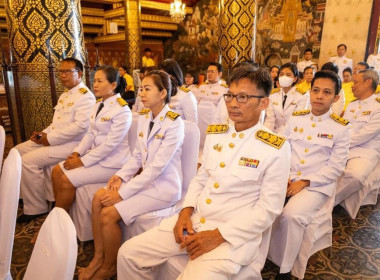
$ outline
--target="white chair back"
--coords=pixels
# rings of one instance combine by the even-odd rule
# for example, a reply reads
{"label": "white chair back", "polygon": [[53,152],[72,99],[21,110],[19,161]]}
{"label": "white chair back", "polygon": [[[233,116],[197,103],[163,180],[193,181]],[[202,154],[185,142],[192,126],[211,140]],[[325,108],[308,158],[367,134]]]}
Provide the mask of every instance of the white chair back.
{"label": "white chair back", "polygon": [[25,273],[24,280],[33,280],[37,279],[46,280],[54,279],[61,280],[73,280],[77,257],[77,248],[76,231],[73,223],[66,211],[61,208],[55,207],[50,213],[42,226],[37,239],[32,255]]}
{"label": "white chair back", "polygon": [[15,229],[17,213],[20,189],[21,167],[22,169],[21,157],[18,151],[13,147],[4,163],[3,170],[0,181],[0,259],[0,279],[12,279],[10,272],[10,268],[14,238]]}
{"label": "white chair back", "polygon": [[137,112],[133,112],[132,115],[132,124],[129,131],[128,132],[128,143],[130,150],[131,153],[133,153],[133,151],[136,145],[137,139],[137,132],[138,118],[138,114]]}
{"label": "white chair back", "polygon": [[5,131],[3,127],[4,126],[0,126],[0,172],[1,172],[3,156],[4,156],[5,139]]}

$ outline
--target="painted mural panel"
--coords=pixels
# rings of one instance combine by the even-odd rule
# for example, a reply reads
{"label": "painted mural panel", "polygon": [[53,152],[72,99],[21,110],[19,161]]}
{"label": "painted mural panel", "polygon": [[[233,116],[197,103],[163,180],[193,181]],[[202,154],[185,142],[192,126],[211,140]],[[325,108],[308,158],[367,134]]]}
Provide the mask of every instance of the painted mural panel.
{"label": "painted mural panel", "polygon": [[326,0],[257,0],[258,9],[257,26],[256,49],[256,60],[261,64],[273,65],[274,64],[283,64],[287,62],[296,62],[302,59],[303,50],[310,47],[313,51],[313,60],[318,61],[320,50],[325,10],[326,4]]}

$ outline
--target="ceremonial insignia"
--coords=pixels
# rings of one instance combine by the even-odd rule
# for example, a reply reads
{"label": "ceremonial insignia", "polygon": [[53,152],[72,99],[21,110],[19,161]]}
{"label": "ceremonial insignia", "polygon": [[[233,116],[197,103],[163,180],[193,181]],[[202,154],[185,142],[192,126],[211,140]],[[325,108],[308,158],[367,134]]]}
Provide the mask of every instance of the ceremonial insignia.
{"label": "ceremonial insignia", "polygon": [[256,138],[264,142],[265,143],[270,145],[278,149],[280,149],[285,141],[286,139],[277,135],[271,133],[264,130],[258,130],[255,135],[256,135]]}
{"label": "ceremonial insignia", "polygon": [[326,134],[320,133],[319,132],[318,137],[322,138],[333,139],[333,135],[331,134]]}
{"label": "ceremonial insignia", "polygon": [[364,111],[363,110],[362,115],[370,115],[371,113],[371,111]]}
{"label": "ceremonial insignia", "polygon": [[85,88],[80,88],[79,91],[81,94],[84,94],[88,92],[89,91]]}
{"label": "ceremonial insignia", "polygon": [[68,89],[64,89],[64,93],[65,93],[69,91]]}
{"label": "ceremonial insignia", "polygon": [[298,110],[300,111],[296,111],[292,113],[293,116],[297,116],[306,115],[310,113],[310,110]]}
{"label": "ceremonial insignia", "polygon": [[101,122],[107,122],[111,120],[111,117],[102,117],[101,120]]}
{"label": "ceremonial insignia", "polygon": [[129,104],[122,98],[117,98],[117,101],[119,104],[120,105],[123,107]]}
{"label": "ceremonial insignia", "polygon": [[64,104],[64,101],[63,100],[59,100],[59,103]]}
{"label": "ceremonial insignia", "polygon": [[226,84],[222,84],[220,85],[226,88],[228,88],[228,85]]}
{"label": "ceremonial insignia", "polygon": [[276,93],[280,91],[280,88],[274,88],[273,90],[272,88],[271,94]]}
{"label": "ceremonial insignia", "polygon": [[331,118],[337,122],[345,126],[349,123],[349,121],[345,119],[334,113],[330,115]]}
{"label": "ceremonial insignia", "polygon": [[355,112],[355,109],[351,109],[350,112],[353,113]]}
{"label": "ceremonial insignia", "polygon": [[141,131],[139,134],[139,137],[143,137],[143,133]]}
{"label": "ceremonial insignia", "polygon": [[280,105],[278,104],[280,103],[273,101],[275,102],[272,102],[274,106]]}
{"label": "ceremonial insignia", "polygon": [[166,114],[167,117],[173,121],[179,117],[180,115],[174,112],[170,111],[169,110]]}
{"label": "ceremonial insignia", "polygon": [[155,139],[164,139],[164,136],[160,134],[156,134],[155,137]]}
{"label": "ceremonial insignia", "polygon": [[150,111],[150,109],[141,109],[139,113],[139,115],[145,115],[149,113]]}
{"label": "ceremonial insignia", "polygon": [[295,102],[291,102],[290,105],[296,105],[296,103]]}
{"label": "ceremonial insignia", "polygon": [[297,132],[298,130],[298,128],[296,126],[294,129],[294,132]]}
{"label": "ceremonial insignia", "polygon": [[222,146],[218,144],[217,144],[213,146],[213,149],[218,151],[219,153],[221,151],[223,146]]}
{"label": "ceremonial insignia", "polygon": [[66,105],[68,106],[72,106],[74,103],[75,102],[71,102]]}
{"label": "ceremonial insignia", "polygon": [[241,157],[239,161],[239,165],[242,166],[250,167],[253,168],[257,168],[259,164],[259,160],[253,159],[242,157]]}
{"label": "ceremonial insignia", "polygon": [[225,124],[211,124],[213,125],[208,125],[206,132],[208,134],[221,134],[227,132],[229,130],[229,126]]}
{"label": "ceremonial insignia", "polygon": [[212,92],[213,95],[218,95],[220,93],[216,92]]}
{"label": "ceremonial insignia", "polygon": [[346,64],[347,64],[347,60],[343,60],[343,63]]}
{"label": "ceremonial insignia", "polygon": [[206,84],[206,85],[210,83],[207,81],[204,82],[200,85]]}
{"label": "ceremonial insignia", "polygon": [[380,98],[376,98],[376,101],[380,103]]}
{"label": "ceremonial insignia", "polygon": [[296,90],[296,91],[302,95],[303,95],[308,91],[306,91],[302,89],[297,87]]}
{"label": "ceremonial insignia", "polygon": [[187,93],[190,92],[190,89],[189,89],[185,87],[181,86],[180,89],[185,92]]}
{"label": "ceremonial insignia", "polygon": [[104,99],[102,98],[98,98],[96,101],[96,103],[98,103],[102,101]]}

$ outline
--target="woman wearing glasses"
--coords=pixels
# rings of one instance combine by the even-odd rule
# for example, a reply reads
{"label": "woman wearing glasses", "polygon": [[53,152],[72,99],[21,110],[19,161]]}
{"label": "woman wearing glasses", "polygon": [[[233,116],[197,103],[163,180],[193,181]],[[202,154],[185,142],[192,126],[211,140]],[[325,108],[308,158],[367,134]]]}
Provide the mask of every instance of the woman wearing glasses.
{"label": "woman wearing glasses", "polygon": [[106,183],[111,176],[121,168],[126,161],[129,155],[128,139],[127,134],[132,122],[132,114],[126,102],[121,97],[119,93],[113,92],[117,86],[118,76],[118,70],[110,66],[104,66],[99,68],[95,74],[94,79],[93,88],[95,96],[99,98],[92,111],[90,119],[90,127],[79,144],[67,158],[53,168],[52,177],[56,206],[69,210],[75,198],[76,188],[89,184],[96,183]]}
{"label": "woman wearing glasses", "polygon": [[309,96],[309,92],[304,92],[295,86],[299,77],[299,73],[295,63],[286,63],[280,67],[278,74],[278,79],[280,88],[272,90],[272,92],[269,98],[270,102],[266,112],[266,116],[264,124],[267,127],[278,134],[282,134],[284,130],[287,121],[294,111],[306,109],[307,103]]}

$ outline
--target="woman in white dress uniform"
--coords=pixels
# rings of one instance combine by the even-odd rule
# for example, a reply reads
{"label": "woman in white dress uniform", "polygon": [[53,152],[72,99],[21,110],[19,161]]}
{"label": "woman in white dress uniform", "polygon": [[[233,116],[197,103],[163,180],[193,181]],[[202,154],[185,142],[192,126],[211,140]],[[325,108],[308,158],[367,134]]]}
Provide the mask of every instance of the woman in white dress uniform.
{"label": "woman in white dress uniform", "polygon": [[129,150],[127,134],[132,122],[132,114],[126,102],[121,97],[119,93],[115,94],[114,90],[116,89],[119,74],[117,70],[110,66],[103,66],[95,73],[93,86],[95,96],[99,98],[92,110],[89,129],[73,152],[66,160],[61,162],[53,168],[52,177],[56,206],[61,207],[68,211],[73,203],[75,196],[76,188],[80,187],[87,184],[107,182],[110,177],[122,167],[130,153]]}
{"label": "woman in white dress uniform", "polygon": [[174,78],[176,83],[177,91],[176,93],[172,95],[169,105],[170,109],[181,116],[182,119],[197,123],[198,122],[197,103],[195,96],[191,90],[183,86],[183,74],[181,69],[178,63],[172,59],[166,59],[159,65],[159,69],[164,71]]}
{"label": "woman in white dress uniform", "polygon": [[[107,279],[116,274],[116,267],[117,253],[121,243],[121,229],[119,223],[121,219],[128,227],[140,215],[152,211],[167,208],[175,204],[181,198],[182,180],[181,155],[184,136],[184,124],[179,115],[171,111],[168,105],[172,90],[172,85],[169,75],[162,71],[152,71],[145,76],[142,83],[141,99],[146,109],[140,112],[137,129],[138,139],[133,153],[121,170],[111,177],[106,188],[98,191],[93,198],[92,218],[95,252],[94,257],[88,267],[80,272],[79,279]],[[141,167],[143,172],[134,177]],[[173,87],[174,93],[177,88]]]}

